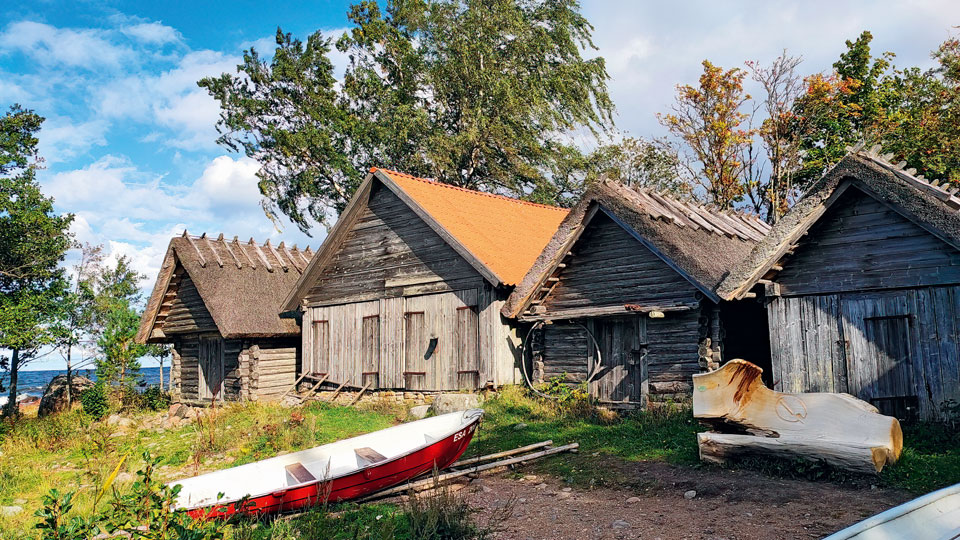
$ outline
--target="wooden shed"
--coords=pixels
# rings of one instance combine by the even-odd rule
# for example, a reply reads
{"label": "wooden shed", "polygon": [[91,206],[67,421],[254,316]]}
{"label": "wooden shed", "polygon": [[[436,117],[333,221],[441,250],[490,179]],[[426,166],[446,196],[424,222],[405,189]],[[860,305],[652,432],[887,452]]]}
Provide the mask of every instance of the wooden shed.
{"label": "wooden shed", "polygon": [[960,202],[953,187],[923,179],[871,152],[851,153],[816,183],[720,288],[731,297],[758,296],[766,301],[771,349],[772,377],[777,390],[789,392],[810,391],[847,392],[875,404],[883,412],[903,417],[940,418],[945,400],[960,400],[960,250]]}
{"label": "wooden shed", "polygon": [[501,317],[500,308],[515,284],[522,278],[566,214],[566,210],[461,188],[375,168],[362,184],[284,304],[284,309],[302,312],[304,372],[352,387],[375,389],[442,390],[469,389],[515,383],[517,355],[514,323]]}
{"label": "wooden shed", "polygon": [[589,380],[590,393],[600,401],[621,406],[643,406],[651,399],[689,396],[692,374],[719,364],[724,353],[724,319],[731,318],[734,325],[762,316],[762,311],[727,306],[715,289],[732,267],[748,254],[770,227],[754,217],[714,210],[646,189],[635,189],[608,179],[591,188],[571,211],[529,273],[508,299],[502,314],[533,325],[526,349],[535,378],[539,381],[562,377],[571,384]]}
{"label": "wooden shed", "polygon": [[206,235],[190,236],[186,232],[170,241],[158,278],[142,318],[136,341],[143,343],[168,343],[172,345],[171,381],[173,398],[177,401],[194,404],[209,404],[214,400],[264,400],[277,398],[294,383],[299,363],[300,330],[295,319],[280,319],[281,303],[297,281],[312,256],[310,249],[289,248],[282,242],[277,245],[225,239],[222,234],[217,239]]}

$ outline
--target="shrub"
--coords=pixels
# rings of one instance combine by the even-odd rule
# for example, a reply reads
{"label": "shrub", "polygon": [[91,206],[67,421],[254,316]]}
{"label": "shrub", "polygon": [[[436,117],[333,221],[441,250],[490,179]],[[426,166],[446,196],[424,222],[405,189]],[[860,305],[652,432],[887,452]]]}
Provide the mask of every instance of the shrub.
{"label": "shrub", "polygon": [[146,408],[155,411],[164,410],[168,408],[171,401],[170,394],[166,392],[159,386],[149,386],[142,394]]}
{"label": "shrub", "polygon": [[[43,507],[34,514],[42,520],[35,527],[41,531],[41,540],[87,540],[102,531],[108,532],[111,537],[147,537],[158,540],[190,539],[195,540],[223,540],[226,526],[223,522],[195,520],[181,510],[171,510],[181,486],[171,487],[153,479],[154,469],[158,462],[146,452],[144,458],[146,465],[137,474],[137,479],[127,492],[117,493],[105,510],[96,513],[96,502],[93,514],[88,517],[72,515],[74,492],[62,494],[52,489],[43,499]],[[108,490],[113,477],[103,487],[101,492]],[[150,531],[150,536],[144,535],[143,531]]]}
{"label": "shrub", "polygon": [[83,411],[94,419],[99,420],[106,416],[110,410],[108,390],[102,383],[98,382],[97,384],[81,393],[80,398],[83,407]]}

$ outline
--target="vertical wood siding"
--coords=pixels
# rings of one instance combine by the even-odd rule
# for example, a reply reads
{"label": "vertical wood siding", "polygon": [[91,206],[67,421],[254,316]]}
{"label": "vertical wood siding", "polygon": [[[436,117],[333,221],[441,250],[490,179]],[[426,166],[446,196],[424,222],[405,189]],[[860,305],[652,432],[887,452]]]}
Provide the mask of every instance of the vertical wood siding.
{"label": "vertical wood siding", "polygon": [[794,255],[790,257],[776,279],[784,295],[812,294],[951,284],[960,284],[960,252],[889,207],[852,186],[838,199],[827,213],[812,227]]}
{"label": "vertical wood siding", "polygon": [[308,308],[303,324],[313,326],[321,320],[329,329],[329,339],[316,332],[303,333],[303,348],[306,361],[304,370],[322,372],[318,359],[330,359],[327,368],[331,381],[359,386],[365,373],[377,372],[377,386],[381,388],[401,388],[421,390],[439,390],[474,389],[486,383],[501,384],[514,382],[517,348],[512,328],[500,319],[498,311],[503,301],[490,291],[470,289],[451,292],[340,305]]}
{"label": "vertical wood siding", "polygon": [[789,392],[814,391],[848,392],[883,406],[895,398],[915,398],[923,418],[939,418],[942,414],[941,406],[946,399],[960,400],[960,287],[948,286],[869,293],[857,293],[775,298],[768,309],[771,338],[773,376],[777,389]]}

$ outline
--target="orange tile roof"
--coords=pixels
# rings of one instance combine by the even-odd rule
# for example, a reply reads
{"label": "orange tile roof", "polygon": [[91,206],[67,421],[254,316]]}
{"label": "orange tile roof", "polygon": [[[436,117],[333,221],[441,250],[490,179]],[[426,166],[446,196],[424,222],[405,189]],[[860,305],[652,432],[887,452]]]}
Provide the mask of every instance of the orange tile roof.
{"label": "orange tile roof", "polygon": [[457,187],[388,170],[373,168],[371,172],[379,171],[387,176],[489,269],[506,285],[515,285],[520,282],[554,234],[567,213],[565,209]]}

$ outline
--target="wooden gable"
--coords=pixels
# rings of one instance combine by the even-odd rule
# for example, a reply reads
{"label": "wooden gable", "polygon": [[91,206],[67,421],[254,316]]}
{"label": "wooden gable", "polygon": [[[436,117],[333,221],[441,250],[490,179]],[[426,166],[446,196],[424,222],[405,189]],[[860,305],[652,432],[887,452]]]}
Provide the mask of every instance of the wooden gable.
{"label": "wooden gable", "polygon": [[155,323],[165,335],[206,331],[217,331],[217,327],[211,315],[190,276],[181,265],[178,263],[169,283]]}
{"label": "wooden gable", "polygon": [[563,262],[564,267],[545,285],[549,290],[541,299],[542,311],[548,315],[585,309],[632,304],[649,307],[677,305],[696,301],[697,289],[691,282],[604,212],[600,211],[592,218],[571,250],[571,254]]}
{"label": "wooden gable", "polygon": [[960,283],[960,251],[909,219],[893,207],[878,200],[854,185],[841,194],[809,230],[792,255],[784,261],[782,270],[774,278],[779,285],[781,294],[810,294],[951,284]]}
{"label": "wooden gable", "polygon": [[485,281],[478,271],[458,253],[432,228],[392,191],[381,184],[373,184],[366,204],[358,210],[356,217],[333,250],[316,281],[312,283],[305,297],[308,305],[318,306],[463,289],[478,287]]}

